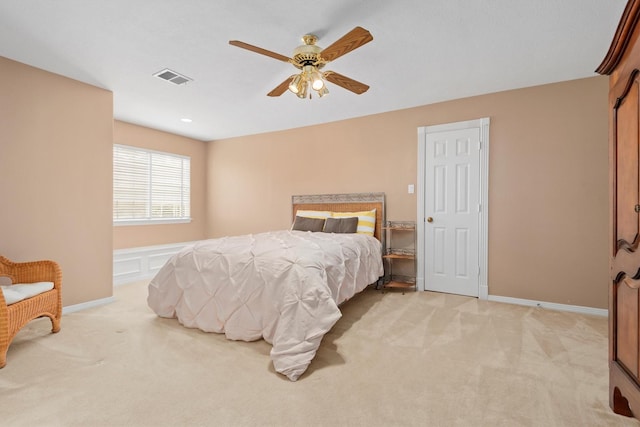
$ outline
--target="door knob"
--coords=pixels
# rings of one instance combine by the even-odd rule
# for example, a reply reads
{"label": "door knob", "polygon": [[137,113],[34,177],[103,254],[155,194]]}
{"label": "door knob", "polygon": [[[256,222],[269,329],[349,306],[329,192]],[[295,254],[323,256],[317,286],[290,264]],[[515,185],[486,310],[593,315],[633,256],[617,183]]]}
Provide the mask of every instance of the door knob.
{"label": "door knob", "polygon": [[428,217],[427,220],[427,222],[431,223],[432,221],[433,223],[433,218],[432,217]]}

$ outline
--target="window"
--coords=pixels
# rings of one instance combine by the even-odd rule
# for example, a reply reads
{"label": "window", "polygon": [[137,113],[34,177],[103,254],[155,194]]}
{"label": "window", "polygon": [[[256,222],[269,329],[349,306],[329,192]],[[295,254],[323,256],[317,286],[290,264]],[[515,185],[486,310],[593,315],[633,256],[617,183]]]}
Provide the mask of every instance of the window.
{"label": "window", "polygon": [[190,157],[119,145],[114,145],[113,158],[113,220],[116,225],[148,224],[155,223],[181,223],[190,221]]}

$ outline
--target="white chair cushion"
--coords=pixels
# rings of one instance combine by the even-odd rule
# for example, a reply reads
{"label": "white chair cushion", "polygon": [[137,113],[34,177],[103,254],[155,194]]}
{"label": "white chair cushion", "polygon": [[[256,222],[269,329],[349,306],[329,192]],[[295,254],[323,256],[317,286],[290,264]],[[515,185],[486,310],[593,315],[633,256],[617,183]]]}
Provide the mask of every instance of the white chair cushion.
{"label": "white chair cushion", "polygon": [[9,305],[13,304],[22,300],[27,297],[22,294],[18,292],[11,289],[10,290],[10,286],[1,286],[0,289],[2,290],[6,304]]}
{"label": "white chair cushion", "polygon": [[36,283],[17,284],[2,286],[0,288],[2,291],[7,305],[9,305],[45,292],[54,288],[54,282],[34,282]]}

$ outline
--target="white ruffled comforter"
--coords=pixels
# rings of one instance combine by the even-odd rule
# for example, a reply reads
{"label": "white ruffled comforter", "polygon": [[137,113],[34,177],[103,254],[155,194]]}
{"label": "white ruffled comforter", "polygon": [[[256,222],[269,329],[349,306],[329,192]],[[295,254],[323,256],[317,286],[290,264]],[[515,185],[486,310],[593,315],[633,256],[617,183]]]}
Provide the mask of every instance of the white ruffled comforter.
{"label": "white ruffled comforter", "polygon": [[285,230],[251,235],[228,237],[203,241],[185,249],[168,260],[149,285],[148,305],[161,317],[176,318],[186,327],[198,328],[207,332],[225,333],[228,339],[251,341],[263,338],[272,345],[271,357],[276,370],[295,382],[305,370],[315,355],[324,334],[328,332],[341,316],[338,305],[376,281],[383,273],[380,242],[373,237],[360,234],[329,234]]}

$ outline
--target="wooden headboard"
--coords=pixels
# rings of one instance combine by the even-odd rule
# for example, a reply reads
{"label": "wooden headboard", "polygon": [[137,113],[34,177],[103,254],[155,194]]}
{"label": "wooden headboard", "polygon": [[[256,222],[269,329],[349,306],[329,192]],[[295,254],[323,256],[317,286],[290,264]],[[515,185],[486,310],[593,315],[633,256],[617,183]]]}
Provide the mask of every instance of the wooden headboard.
{"label": "wooden headboard", "polygon": [[292,216],[294,220],[298,209],[305,210],[320,210],[338,212],[352,212],[376,209],[376,223],[374,232],[374,236],[383,243],[384,234],[382,229],[385,219],[385,193],[380,192],[378,193],[361,193],[339,194],[305,195],[296,195],[292,196]]}

